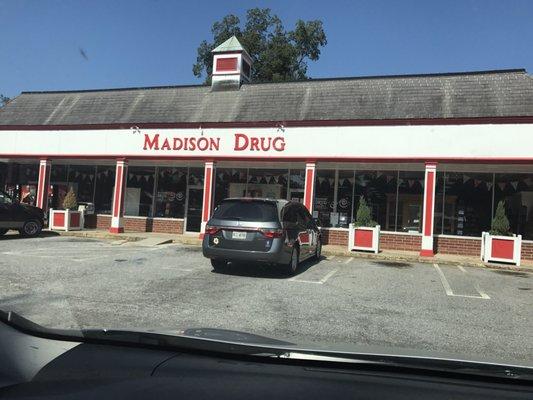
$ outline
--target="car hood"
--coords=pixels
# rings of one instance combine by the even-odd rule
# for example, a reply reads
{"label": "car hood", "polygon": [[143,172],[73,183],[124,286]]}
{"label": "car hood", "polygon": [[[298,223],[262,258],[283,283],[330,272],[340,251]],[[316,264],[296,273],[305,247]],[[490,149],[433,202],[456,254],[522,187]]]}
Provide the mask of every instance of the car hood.
{"label": "car hood", "polygon": [[30,213],[34,214],[43,215],[44,213],[42,209],[35,206],[30,205],[22,203],[19,203],[20,206],[25,210]]}

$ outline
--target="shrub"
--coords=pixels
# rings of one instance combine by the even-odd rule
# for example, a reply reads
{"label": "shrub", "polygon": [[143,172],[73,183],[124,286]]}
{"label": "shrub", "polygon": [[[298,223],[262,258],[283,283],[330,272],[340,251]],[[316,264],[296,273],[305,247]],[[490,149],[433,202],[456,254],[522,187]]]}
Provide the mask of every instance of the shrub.
{"label": "shrub", "polygon": [[493,218],[491,227],[490,234],[494,235],[509,236],[511,235],[509,221],[505,213],[505,206],[504,201],[500,201],[498,204],[494,218]]}
{"label": "shrub", "polygon": [[356,215],[356,219],[355,224],[356,226],[365,227],[374,227],[378,224],[372,220],[371,210],[364,198],[365,197],[361,197],[360,200]]}
{"label": "shrub", "polygon": [[64,210],[77,210],[78,207],[76,195],[72,187],[71,187],[66,195],[63,200],[63,204],[62,205]]}

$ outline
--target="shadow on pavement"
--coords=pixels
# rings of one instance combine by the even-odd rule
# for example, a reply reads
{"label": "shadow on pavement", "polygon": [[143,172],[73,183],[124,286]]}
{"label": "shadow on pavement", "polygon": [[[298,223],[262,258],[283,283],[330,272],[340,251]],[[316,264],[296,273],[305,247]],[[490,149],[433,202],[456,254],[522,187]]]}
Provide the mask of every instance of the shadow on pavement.
{"label": "shadow on pavement", "polygon": [[0,236],[0,241],[17,240],[33,240],[41,238],[51,237],[55,237],[60,236],[60,234],[56,232],[48,231],[43,231],[38,235],[34,237],[26,237],[12,231],[12,233],[9,232],[4,235]]}
{"label": "shadow on pavement", "polygon": [[[287,279],[302,274],[315,265],[316,265],[320,262],[311,258],[299,264],[297,272],[293,276],[286,273],[283,266],[279,265],[272,265],[261,263],[243,263],[245,262],[230,263],[222,270],[218,271],[212,270],[213,273],[228,275],[259,278],[276,279]],[[321,260],[325,258],[322,257]]]}

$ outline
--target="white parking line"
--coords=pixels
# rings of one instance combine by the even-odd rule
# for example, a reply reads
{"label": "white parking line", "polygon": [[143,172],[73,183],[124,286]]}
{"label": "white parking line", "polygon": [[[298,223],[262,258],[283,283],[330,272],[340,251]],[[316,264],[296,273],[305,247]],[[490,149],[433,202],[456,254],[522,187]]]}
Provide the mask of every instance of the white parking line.
{"label": "white parking line", "polygon": [[[454,294],[452,289],[444,274],[438,265],[439,264],[433,264],[438,273],[442,284],[445,291],[448,296],[453,297],[473,298],[482,299],[491,299],[486,293],[482,291],[477,283],[473,284],[476,290],[480,296],[462,295]],[[462,266],[458,266],[461,271],[466,274],[466,270]]]}
{"label": "white parking line", "polygon": [[331,261],[335,259],[337,257],[334,255],[330,256],[328,256],[327,259],[329,261]]}
{"label": "white parking line", "polygon": [[308,280],[298,279],[297,280],[298,276],[293,277],[289,279],[288,280],[288,281],[302,283],[321,284],[323,284],[327,282],[337,271],[337,269],[331,271],[318,281],[312,281]]}
{"label": "white parking line", "polygon": [[344,264],[346,264],[350,263],[353,259],[354,258],[351,257],[347,258],[344,262]]}

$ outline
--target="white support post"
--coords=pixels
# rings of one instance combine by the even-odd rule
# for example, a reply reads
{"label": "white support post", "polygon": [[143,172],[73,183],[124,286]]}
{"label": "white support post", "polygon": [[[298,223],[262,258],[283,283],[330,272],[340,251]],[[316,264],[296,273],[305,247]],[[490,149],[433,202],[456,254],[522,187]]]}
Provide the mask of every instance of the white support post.
{"label": "white support post", "polygon": [[116,166],[115,183],[113,197],[112,215],[111,224],[109,231],[111,233],[123,233],[124,231],[123,221],[124,213],[124,203],[126,191],[127,176],[128,164],[126,160],[117,160]]}
{"label": "white support post", "polygon": [[427,162],[425,166],[425,179],[423,203],[422,247],[421,245],[420,257],[434,257],[434,237],[433,239],[434,221],[435,195],[436,179],[436,170],[437,164],[433,162]]}
{"label": "white support post", "polygon": [[312,216],[313,210],[314,191],[315,185],[316,163],[312,162],[306,163],[305,175],[304,198],[304,204],[311,214]]}

